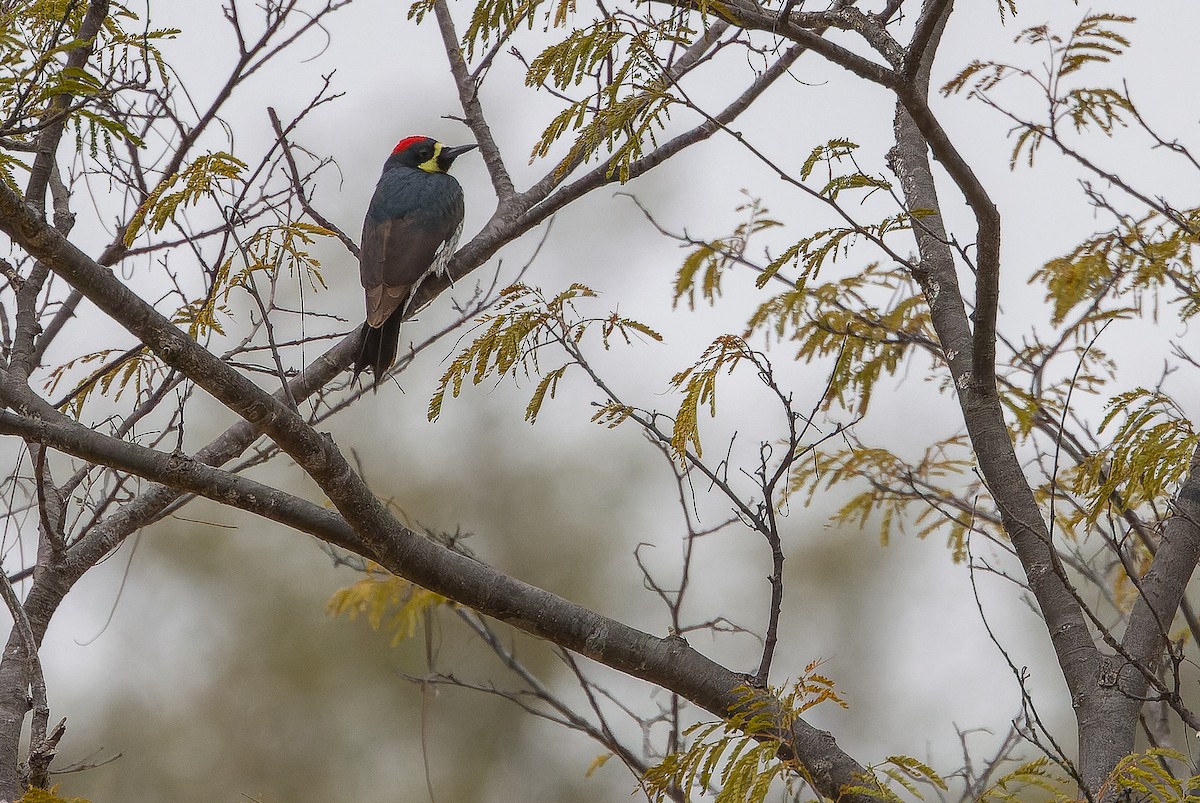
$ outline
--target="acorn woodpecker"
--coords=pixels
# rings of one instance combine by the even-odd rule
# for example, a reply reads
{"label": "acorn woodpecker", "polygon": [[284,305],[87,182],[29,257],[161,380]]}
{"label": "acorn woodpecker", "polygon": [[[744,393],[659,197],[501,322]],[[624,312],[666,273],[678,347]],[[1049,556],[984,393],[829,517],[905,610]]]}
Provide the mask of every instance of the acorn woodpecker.
{"label": "acorn woodpecker", "polygon": [[366,297],[366,321],[361,330],[358,355],[354,365],[354,379],[366,368],[371,368],[376,385],[396,358],[401,323],[422,282],[432,274],[443,275],[461,232],[464,215],[464,200],[461,185],[447,173],[457,156],[476,147],[475,143],[451,148],[426,136],[414,136],[400,140],[385,163],[365,218],[360,248],[360,274]]}

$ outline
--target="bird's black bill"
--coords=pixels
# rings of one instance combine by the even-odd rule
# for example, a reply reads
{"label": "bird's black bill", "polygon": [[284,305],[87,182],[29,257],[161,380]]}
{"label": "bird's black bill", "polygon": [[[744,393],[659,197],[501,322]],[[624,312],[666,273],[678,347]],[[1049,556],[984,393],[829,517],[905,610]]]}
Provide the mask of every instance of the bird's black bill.
{"label": "bird's black bill", "polygon": [[444,147],[441,152],[438,160],[443,169],[448,169],[455,159],[460,155],[478,147],[476,143],[453,147]]}

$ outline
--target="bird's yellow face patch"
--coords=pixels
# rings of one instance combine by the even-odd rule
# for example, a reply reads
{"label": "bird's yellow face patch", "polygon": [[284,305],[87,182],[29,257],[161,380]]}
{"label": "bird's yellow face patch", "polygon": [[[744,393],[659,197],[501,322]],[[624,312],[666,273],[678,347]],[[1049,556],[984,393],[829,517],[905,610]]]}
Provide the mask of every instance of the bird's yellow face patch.
{"label": "bird's yellow face patch", "polygon": [[432,173],[444,172],[438,163],[443,149],[442,143],[438,142],[434,144],[433,154],[430,159],[418,165],[419,169]]}

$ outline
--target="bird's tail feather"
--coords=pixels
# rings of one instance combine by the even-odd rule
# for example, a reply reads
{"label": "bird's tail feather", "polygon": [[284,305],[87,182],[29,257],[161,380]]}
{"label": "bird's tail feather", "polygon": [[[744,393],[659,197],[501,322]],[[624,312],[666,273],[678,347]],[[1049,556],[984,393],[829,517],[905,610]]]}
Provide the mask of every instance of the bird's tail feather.
{"label": "bird's tail feather", "polygon": [[360,332],[359,351],[354,364],[354,380],[365,369],[370,368],[374,376],[373,385],[377,386],[380,380],[394,361],[397,353],[401,318],[400,314],[394,314],[384,322],[383,326],[376,328],[364,323]]}

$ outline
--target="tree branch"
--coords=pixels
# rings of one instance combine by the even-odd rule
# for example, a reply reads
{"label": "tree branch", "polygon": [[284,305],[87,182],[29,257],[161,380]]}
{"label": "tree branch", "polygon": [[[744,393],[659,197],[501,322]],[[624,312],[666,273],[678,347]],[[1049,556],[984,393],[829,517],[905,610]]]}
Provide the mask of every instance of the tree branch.
{"label": "tree branch", "polygon": [[[24,400],[32,415],[20,415],[0,409],[0,435],[15,435],[93,463],[131,474],[267,518],[356,553],[365,551],[362,542],[341,516],[333,511],[240,475],[214,468],[185,455],[164,453],[123,440],[106,436],[59,414],[47,405],[31,405]],[[10,405],[15,397],[0,386],[0,398]]]}
{"label": "tree branch", "polygon": [[[921,263],[913,272],[926,294],[932,320],[958,392],[957,397],[980,469],[997,506],[1043,616],[1061,669],[1077,707],[1094,705],[1100,657],[1077,597],[1054,550],[1047,527],[1014,449],[994,387],[993,357],[977,355],[990,326],[994,327],[994,307],[977,310],[976,331],[972,336],[929,160],[931,134],[943,147],[933,149],[970,199],[981,233],[977,295],[994,302],[984,284],[994,282],[998,265],[998,238],[984,237],[985,229],[999,232],[999,218],[985,193],[972,189],[978,182],[965,164],[947,166],[945,158],[955,154],[931,114],[919,125],[913,114],[928,110],[921,96],[928,93],[929,71],[946,18],[942,24],[934,29],[911,86],[898,97],[896,117],[896,145],[888,157],[902,187],[907,208],[932,211],[914,226]],[[994,392],[980,392],[980,371],[985,362]],[[1084,767],[1082,775],[1093,791],[1103,779]],[[1087,713],[1080,709],[1081,724]],[[940,1],[928,0],[927,7]]]}
{"label": "tree branch", "polygon": [[[43,118],[44,125],[37,139],[35,156],[26,187],[26,199],[35,208],[44,213],[46,191],[51,177],[59,144],[68,120],[68,112],[73,96],[68,93],[54,95]],[[69,51],[64,70],[82,70],[94,51],[95,40],[108,14],[109,0],[89,0],[89,5],[76,36],[78,44]]]}
{"label": "tree branch", "polygon": [[940,38],[947,17],[952,10],[953,0],[933,0],[924,4],[905,54],[902,70],[905,75],[911,78],[916,76],[922,65],[927,62],[925,55],[931,44]]}
{"label": "tree branch", "polygon": [[25,674],[29,680],[28,687],[31,692],[31,699],[28,704],[34,713],[31,722],[28,783],[43,788],[48,786],[48,765],[54,754],[55,744],[48,744],[47,729],[50,713],[45,682],[38,654],[39,640],[34,635],[28,619],[12,585],[7,577],[0,577],[0,594],[13,620],[13,633],[19,636],[22,652],[21,660],[25,666]]}
{"label": "tree branch", "polygon": [[778,13],[759,5],[751,0],[732,0],[712,11],[733,24],[748,30],[758,30],[782,36],[815,52],[831,62],[868,81],[893,90],[900,84],[901,78],[897,72],[833,42],[808,28],[805,23],[820,28],[830,25],[853,29],[848,19],[844,21],[835,14],[821,14],[806,21],[802,14],[791,14],[782,18]]}
{"label": "tree branch", "polygon": [[1173,514],[1163,526],[1162,537],[1150,567],[1139,581],[1139,595],[1134,604],[1126,630],[1121,641],[1122,648],[1146,671],[1153,673],[1157,669],[1169,630],[1200,557],[1200,447],[1193,455],[1187,476],[1175,497]]}
{"label": "tree branch", "polygon": [[452,76],[455,82],[466,123],[473,133],[497,196],[501,204],[514,197],[517,193],[485,116],[479,98],[479,86],[468,71],[451,14],[445,0],[434,0],[434,10]]}

